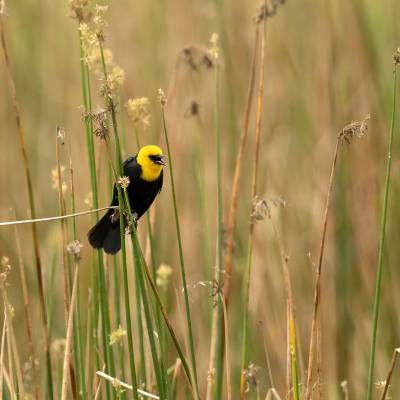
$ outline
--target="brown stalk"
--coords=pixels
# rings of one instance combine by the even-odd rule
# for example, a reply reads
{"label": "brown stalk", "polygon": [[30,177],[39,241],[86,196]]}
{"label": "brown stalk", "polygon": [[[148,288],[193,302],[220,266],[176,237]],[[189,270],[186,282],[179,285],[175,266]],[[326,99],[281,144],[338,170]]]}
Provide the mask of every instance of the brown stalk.
{"label": "brown stalk", "polygon": [[309,353],[308,364],[307,379],[306,400],[310,400],[312,393],[312,381],[313,365],[314,361],[317,330],[318,314],[320,302],[321,280],[321,274],[324,251],[329,209],[332,190],[333,188],[334,178],[338,154],[342,136],[338,134],[330,175],[329,185],[325,207],[323,229],[320,247],[319,258],[318,264],[316,269],[315,286],[314,295],[313,312],[311,326],[311,332]]}
{"label": "brown stalk", "polygon": [[[261,135],[261,130],[263,110],[265,71],[265,53],[266,31],[266,19],[262,19],[263,27],[263,33],[261,37],[260,55],[259,80],[257,103],[256,121],[255,140],[254,156],[253,173],[251,191],[251,198],[254,199],[257,193],[257,184]],[[246,300],[246,314],[248,306],[250,289],[251,271],[252,263],[251,258],[253,246],[255,219],[251,218],[250,222],[249,241],[249,258],[250,262],[248,266],[247,276]],[[246,361],[243,357],[240,385],[240,399],[243,400],[245,397],[245,380],[246,370],[245,365]],[[242,333],[246,334],[245,331]]]}
{"label": "brown stalk", "polygon": [[11,400],[17,400],[18,398],[15,392],[15,390],[12,384],[12,373],[10,378],[10,375],[5,368],[4,368],[3,372],[5,381],[9,391]]}
{"label": "brown stalk", "polygon": [[[17,251],[19,271],[20,273],[23,296],[24,310],[26,323],[28,342],[30,357],[31,362],[33,363],[35,359],[33,341],[32,336],[32,332],[31,309],[29,295],[26,278],[25,272],[25,268],[23,259],[22,248],[20,238],[17,227],[14,225],[14,231]],[[35,398],[38,399],[39,397],[39,389],[38,385],[35,379],[34,388]],[[16,220],[16,215],[14,211],[14,216]]]}
{"label": "brown stalk", "polygon": [[[72,339],[73,317],[74,313],[76,298],[77,287],[78,273],[78,265],[79,264],[75,263],[75,269],[73,283],[70,309],[67,322],[66,345],[63,366],[63,372],[62,385],[61,400],[66,400],[67,392],[67,384],[68,383],[67,372],[68,368],[71,376]],[[72,375],[71,378],[71,383],[72,393],[76,390],[74,381],[72,381]]]}
{"label": "brown stalk", "polygon": [[[68,330],[70,310],[69,299],[68,270],[68,264],[66,248],[67,245],[65,229],[65,219],[61,219],[60,222],[61,239],[63,268],[64,286],[64,301],[65,323]],[[56,148],[56,159],[57,169],[58,187],[58,191],[60,214],[61,216],[65,216],[66,212],[65,207],[65,202],[63,194],[61,170],[61,150],[60,152],[61,141],[59,134],[62,128],[57,127]],[[69,369],[71,381],[72,395],[73,399],[77,398],[76,382],[75,377],[75,373],[72,360],[72,352],[68,352],[69,360]]]}
{"label": "brown stalk", "polygon": [[291,389],[291,383],[290,385],[291,377],[292,352],[294,348],[295,350],[296,343],[291,340],[291,335],[290,333],[292,329],[294,330],[295,324],[294,307],[292,287],[291,282],[290,273],[288,265],[289,258],[285,250],[282,239],[270,212],[269,206],[265,203],[267,208],[268,218],[270,219],[274,234],[276,238],[278,245],[280,255],[283,274],[284,280],[285,294],[287,317],[287,365],[286,388],[286,393],[289,394]]}
{"label": "brown stalk", "polygon": [[233,262],[234,234],[238,205],[239,183],[242,166],[242,161],[245,147],[248,135],[248,131],[251,109],[252,109],[255,80],[255,76],[258,44],[259,40],[259,24],[256,25],[254,44],[250,76],[246,103],[243,124],[241,134],[240,142],[236,158],[235,168],[232,186],[230,205],[225,235],[226,235],[226,241],[224,265],[224,296],[228,309],[229,304],[230,284]]}
{"label": "brown stalk", "polygon": [[385,400],[386,398],[393,372],[396,365],[397,359],[400,353],[400,348],[396,348],[394,351],[392,359],[391,366],[388,373],[386,380],[385,385],[381,398],[381,400]]}
{"label": "brown stalk", "polygon": [[[5,63],[8,84],[11,92],[11,96],[15,115],[17,128],[19,137],[20,147],[22,155],[29,201],[30,214],[30,218],[35,219],[36,216],[32,182],[29,165],[25,136],[22,124],[21,113],[17,99],[15,83],[12,76],[9,56],[5,36],[3,16],[0,14],[0,37]],[[48,387],[52,387],[52,374],[50,348],[50,343],[47,312],[46,308],[44,282],[42,268],[37,230],[36,224],[34,222],[31,226],[34,249],[35,256],[36,270],[39,289],[39,293],[42,316],[42,322],[44,333],[47,368],[48,378],[50,382]]]}
{"label": "brown stalk", "polygon": [[[18,394],[23,400],[25,397],[25,390],[22,377],[21,370],[22,372],[21,366],[20,359],[13,326],[12,321],[11,309],[11,305],[9,302],[7,293],[4,285],[1,286],[1,290],[3,299],[4,311],[5,309],[4,315],[6,327],[7,335],[8,354],[9,358],[9,365],[11,376],[15,374],[17,378],[18,388]],[[12,358],[14,361],[14,365],[15,371],[13,371],[11,362]]]}
{"label": "brown stalk", "polygon": [[[61,240],[61,246],[63,267],[64,287],[64,305],[65,319],[66,325],[68,324],[69,306],[69,296],[68,277],[67,264],[68,264],[66,251],[66,247],[65,220],[61,218],[60,222]],[[58,186],[58,195],[60,214],[62,216],[66,215],[65,208],[65,202],[63,196],[62,184],[61,169],[60,140],[57,135],[56,144],[56,162]],[[61,128],[57,128],[57,132],[58,130]]]}
{"label": "brown stalk", "polygon": [[95,397],[89,392],[93,387],[89,383],[91,371],[91,363],[92,355],[90,350],[92,347],[91,341],[93,340],[92,332],[92,328],[91,307],[92,307],[91,303],[92,301],[91,296],[89,296],[87,308],[87,316],[86,339],[86,344],[85,360],[84,364],[86,373],[84,377],[87,389],[87,393],[90,398]]}
{"label": "brown stalk", "polygon": [[6,334],[6,322],[4,317],[3,326],[1,339],[0,356],[0,393],[3,393],[3,381],[4,363],[3,364],[4,357],[5,336]]}
{"label": "brown stalk", "polygon": [[212,390],[215,378],[215,371],[214,369],[216,353],[217,342],[218,330],[218,313],[213,309],[212,318],[212,326],[210,346],[210,352],[208,369],[207,376],[206,400],[212,400]]}
{"label": "brown stalk", "polygon": [[[229,306],[230,286],[230,281],[232,272],[233,260],[234,236],[234,231],[236,220],[238,204],[239,182],[244,151],[248,135],[248,129],[250,118],[250,114],[252,106],[255,81],[255,76],[259,35],[259,23],[256,27],[250,77],[249,82],[248,91],[240,142],[236,159],[234,176],[232,185],[232,189],[229,213],[225,232],[226,236],[226,242],[224,264],[223,270],[225,271],[224,277],[223,290],[224,297],[226,304],[227,310]],[[206,399],[211,400],[213,381],[213,373],[215,362],[218,328],[218,313],[213,312],[212,327],[210,347],[210,354],[208,372],[207,392]]]}
{"label": "brown stalk", "polygon": [[182,365],[180,358],[177,358],[175,362],[175,364],[172,379],[171,383],[173,399],[174,398],[176,397],[177,381],[180,375],[181,375]]}
{"label": "brown stalk", "polygon": [[224,333],[225,351],[226,374],[227,396],[227,400],[231,400],[232,398],[231,372],[230,358],[229,353],[229,338],[228,317],[226,303],[226,302],[223,295],[221,295],[221,300],[223,308]]}
{"label": "brown stalk", "polygon": [[[13,367],[12,350],[11,343],[10,334],[8,326],[8,319],[6,307],[4,307],[5,309],[4,315],[6,326],[6,335],[7,355],[8,367],[10,371],[10,387],[12,392],[15,392],[14,378]],[[4,369],[3,373],[4,371],[5,373],[5,367]]]}
{"label": "brown stalk", "polygon": [[31,309],[29,295],[26,278],[22,251],[21,242],[18,230],[16,226],[14,226],[14,231],[17,253],[19,270],[21,279],[21,283],[23,296],[24,310],[26,323],[28,343],[29,350],[30,356],[33,361],[34,357],[34,352],[32,332]]}

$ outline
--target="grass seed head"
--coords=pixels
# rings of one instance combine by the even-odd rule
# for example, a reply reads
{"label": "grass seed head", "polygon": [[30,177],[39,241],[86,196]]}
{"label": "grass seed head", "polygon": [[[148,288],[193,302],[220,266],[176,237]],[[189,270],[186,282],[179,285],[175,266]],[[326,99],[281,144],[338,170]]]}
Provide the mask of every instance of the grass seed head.
{"label": "grass seed head", "polygon": [[364,136],[367,132],[368,130],[368,121],[370,120],[370,116],[368,113],[365,118],[361,121],[356,121],[351,123],[344,128],[343,129],[339,134],[339,138],[345,140],[349,145],[353,139],[356,138],[360,138]]}
{"label": "grass seed head", "polygon": [[65,128],[58,126],[57,127],[56,133],[57,141],[58,139],[63,146],[65,142],[66,132]]}
{"label": "grass seed head", "polygon": [[[52,188],[58,191],[60,190],[59,185],[58,168],[56,167],[51,170]],[[64,165],[60,165],[61,185],[61,187],[62,193],[66,193],[68,189],[68,186],[64,179],[64,174],[66,169]]]}
{"label": "grass seed head", "polygon": [[260,367],[254,364],[255,363],[250,363],[246,369],[245,371],[246,389],[245,391],[248,392],[250,391],[252,387],[257,387],[259,383],[258,374]]}
{"label": "grass seed head", "polygon": [[59,358],[61,359],[64,357],[66,345],[66,341],[65,338],[57,338],[59,339],[54,339],[51,344],[51,351],[55,358]]}
{"label": "grass seed head", "polygon": [[121,343],[121,342],[123,338],[127,334],[126,330],[122,329],[121,325],[120,324],[117,330],[111,332],[110,335],[109,345],[111,346],[117,343]]}
{"label": "grass seed head", "polygon": [[9,258],[6,256],[2,256],[1,260],[1,264],[0,283],[0,287],[5,288],[3,287],[8,286],[7,278],[11,270],[11,266],[9,262]]}
{"label": "grass seed head", "polygon": [[262,1],[257,12],[255,19],[256,23],[260,23],[265,20],[275,15],[277,12],[278,7],[284,4],[286,0],[266,0]]}
{"label": "grass seed head", "polygon": [[117,98],[119,91],[122,86],[124,82],[125,77],[125,73],[123,69],[118,66],[114,66],[109,74],[108,74],[106,79],[102,79],[102,84],[100,89],[100,93],[104,98],[108,97],[114,100]]}
{"label": "grass seed head", "polygon": [[393,57],[393,62],[395,66],[399,65],[400,63],[400,47],[394,52]]}
{"label": "grass seed head", "polygon": [[87,193],[84,199],[84,204],[88,205],[91,209],[93,206],[93,195],[91,191]]}
{"label": "grass seed head", "polygon": [[252,205],[252,209],[250,217],[252,222],[265,220],[264,219],[268,216],[269,216],[269,211],[268,206],[266,200],[262,199],[260,199],[257,195],[253,198]]}
{"label": "grass seed head", "polygon": [[219,59],[220,50],[219,45],[219,37],[218,33],[215,33],[215,32],[211,35],[210,42],[211,45],[207,52],[211,59],[212,60],[216,63]]}
{"label": "grass seed head", "polygon": [[156,282],[157,286],[163,289],[165,289],[168,287],[172,273],[173,271],[171,266],[165,264],[161,264],[157,270],[156,275]]}
{"label": "grass seed head", "polygon": [[108,24],[105,18],[105,14],[106,14],[108,10],[108,6],[105,6],[96,4],[94,13],[93,22],[95,30],[95,33],[99,41],[104,42],[105,38],[105,30],[108,26]]}
{"label": "grass seed head", "polygon": [[87,122],[91,122],[95,125],[94,128],[94,134],[100,139],[106,139],[108,136],[108,134],[107,111],[105,110],[101,110],[97,112],[94,112],[96,113],[84,111],[83,116],[84,121]]}
{"label": "grass seed head", "polygon": [[118,183],[121,187],[122,189],[126,189],[129,185],[130,184],[130,180],[128,176],[123,176],[118,178]]}
{"label": "grass seed head", "polygon": [[68,253],[72,255],[75,259],[77,261],[79,261],[81,258],[81,250],[83,247],[82,243],[78,240],[73,240],[73,241],[68,244],[67,243],[66,249]]}
{"label": "grass seed head", "polygon": [[164,92],[160,87],[158,90],[158,100],[162,108],[164,108],[167,102],[167,100],[166,96]]}
{"label": "grass seed head", "polygon": [[191,99],[184,113],[184,118],[188,119],[195,116],[199,115],[199,104],[196,99]]}
{"label": "grass seed head", "polygon": [[92,17],[92,13],[89,6],[89,1],[87,0],[69,0],[69,6],[70,12],[69,16],[73,19],[77,20],[80,23],[84,22],[88,22],[90,21]]}
{"label": "grass seed head", "polygon": [[0,16],[5,16],[7,15],[6,8],[5,0],[0,0]]}
{"label": "grass seed head", "polygon": [[127,111],[128,115],[133,123],[137,124],[141,123],[144,127],[150,126],[150,115],[149,111],[150,101],[146,96],[141,98],[130,99],[125,103],[125,107]]}

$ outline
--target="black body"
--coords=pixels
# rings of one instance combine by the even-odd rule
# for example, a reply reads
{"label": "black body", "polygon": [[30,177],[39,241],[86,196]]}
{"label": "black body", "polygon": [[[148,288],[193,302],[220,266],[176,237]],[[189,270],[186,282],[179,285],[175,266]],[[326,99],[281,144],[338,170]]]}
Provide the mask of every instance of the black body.
{"label": "black body", "polygon": [[[123,175],[129,177],[130,183],[127,189],[129,199],[132,213],[136,213],[138,220],[147,210],[153,202],[156,196],[161,190],[163,182],[163,173],[162,169],[159,178],[153,181],[145,181],[140,177],[142,170],[140,165],[138,164],[135,156],[127,159],[123,164]],[[114,218],[114,209],[109,209],[103,217],[92,227],[88,233],[88,239],[91,245],[97,249],[103,248],[106,253],[111,254],[117,253],[121,249],[120,232],[120,222],[118,217]],[[110,206],[118,206],[118,195],[116,186],[114,185],[112,202]]]}

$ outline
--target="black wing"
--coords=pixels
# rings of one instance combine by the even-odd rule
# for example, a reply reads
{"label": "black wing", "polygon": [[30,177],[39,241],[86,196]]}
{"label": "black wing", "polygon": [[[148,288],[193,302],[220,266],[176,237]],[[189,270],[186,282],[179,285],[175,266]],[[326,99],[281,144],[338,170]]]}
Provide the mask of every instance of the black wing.
{"label": "black wing", "polygon": [[[123,170],[123,175],[128,177],[132,185],[129,186],[133,186],[133,182],[138,180],[140,178],[141,172],[141,168],[139,164],[138,164],[136,160],[136,156],[133,156],[128,158],[124,161],[122,166]],[[114,184],[113,191],[113,195],[112,199],[111,206],[115,206],[118,205],[118,194],[116,184]]]}

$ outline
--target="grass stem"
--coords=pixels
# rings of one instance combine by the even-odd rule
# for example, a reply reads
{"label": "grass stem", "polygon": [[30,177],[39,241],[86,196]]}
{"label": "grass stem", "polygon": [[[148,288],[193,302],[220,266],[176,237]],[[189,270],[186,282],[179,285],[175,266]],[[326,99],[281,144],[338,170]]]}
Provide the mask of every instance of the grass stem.
{"label": "grass stem", "polygon": [[374,371],[378,324],[380,303],[381,299],[381,289],[384,264],[383,262],[386,236],[386,228],[388,212],[388,203],[391,180],[390,182],[392,159],[392,150],[395,127],[397,92],[397,75],[398,63],[395,62],[393,74],[392,112],[387,157],[385,181],[381,221],[378,257],[377,271],[375,292],[373,312],[372,333],[369,368],[368,375],[367,400],[372,400],[373,377]]}

